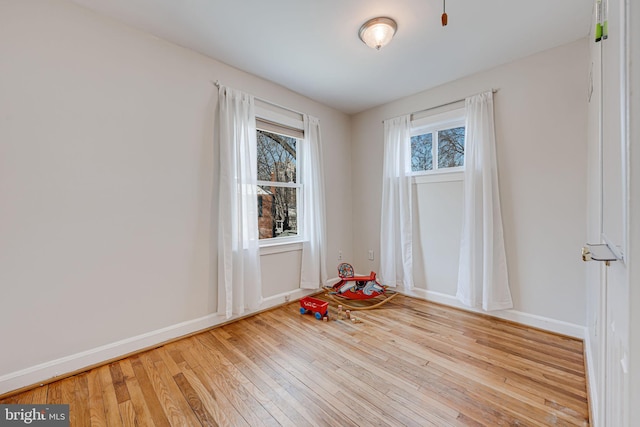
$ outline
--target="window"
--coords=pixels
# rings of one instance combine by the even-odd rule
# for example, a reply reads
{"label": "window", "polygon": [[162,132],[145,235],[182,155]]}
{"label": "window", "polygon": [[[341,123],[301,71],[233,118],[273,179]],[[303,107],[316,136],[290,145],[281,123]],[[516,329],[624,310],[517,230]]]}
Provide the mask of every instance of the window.
{"label": "window", "polygon": [[414,174],[421,174],[439,172],[459,171],[463,169],[464,165],[465,134],[464,117],[464,109],[458,109],[453,111],[419,119],[412,120],[411,147],[411,169]]}
{"label": "window", "polygon": [[[298,236],[298,217],[301,186],[298,182],[298,152],[301,140],[295,137],[286,135],[270,130],[265,130],[266,126],[261,126],[262,122],[257,120],[257,149],[258,213],[259,235],[260,239],[272,239]],[[272,130],[274,126],[269,126]]]}

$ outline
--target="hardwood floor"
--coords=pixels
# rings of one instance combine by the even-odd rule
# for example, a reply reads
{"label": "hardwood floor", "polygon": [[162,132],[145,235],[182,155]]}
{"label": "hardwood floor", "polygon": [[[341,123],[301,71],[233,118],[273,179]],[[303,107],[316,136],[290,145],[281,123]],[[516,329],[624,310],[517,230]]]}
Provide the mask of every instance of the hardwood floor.
{"label": "hardwood floor", "polygon": [[299,303],[294,303],[235,322],[87,372],[4,399],[0,403],[69,403],[71,426],[218,426],[473,426],[585,426],[589,424],[582,341],[572,339],[402,296],[378,309],[356,313],[361,323],[336,320],[336,305],[331,303],[330,322],[317,321],[313,316],[299,314]]}

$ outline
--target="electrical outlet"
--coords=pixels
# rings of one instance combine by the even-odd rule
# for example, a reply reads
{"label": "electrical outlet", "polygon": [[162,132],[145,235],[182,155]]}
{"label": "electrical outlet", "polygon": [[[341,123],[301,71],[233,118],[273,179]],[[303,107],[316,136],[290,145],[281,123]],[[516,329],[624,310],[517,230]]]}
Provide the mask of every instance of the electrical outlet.
{"label": "electrical outlet", "polygon": [[342,261],[342,251],[340,251],[342,250],[338,251],[338,258],[337,256],[338,261]]}
{"label": "electrical outlet", "polygon": [[374,259],[374,251],[371,249],[369,249],[368,254],[368,260],[373,261]]}

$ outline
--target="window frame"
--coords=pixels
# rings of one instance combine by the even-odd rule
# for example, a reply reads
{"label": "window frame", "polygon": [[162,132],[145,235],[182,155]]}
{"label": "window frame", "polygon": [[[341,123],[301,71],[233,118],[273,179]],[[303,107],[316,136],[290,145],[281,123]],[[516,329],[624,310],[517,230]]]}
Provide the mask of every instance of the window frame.
{"label": "window frame", "polygon": [[[410,175],[414,177],[464,172],[466,161],[466,137],[465,114],[465,108],[461,107],[445,112],[423,117],[416,118],[411,121],[411,125],[410,138],[415,136],[432,133],[432,170],[413,171],[410,164]],[[438,167],[438,153],[439,149],[438,132],[458,127],[465,127],[465,153],[462,166],[441,168]]]}
{"label": "window frame", "polygon": [[[272,133],[296,139],[296,183],[291,183],[257,180],[257,185],[282,188],[296,188],[296,213],[297,235],[293,236],[264,238],[259,240],[259,245],[261,249],[261,255],[283,252],[294,250],[301,249],[301,245],[304,240],[303,236],[302,205],[304,186],[300,181],[300,164],[301,152],[304,148],[303,120],[301,115],[283,114],[288,112],[279,112],[265,106],[261,107],[256,104],[256,134],[258,130],[265,132]],[[255,220],[258,221],[259,217],[258,215]]]}

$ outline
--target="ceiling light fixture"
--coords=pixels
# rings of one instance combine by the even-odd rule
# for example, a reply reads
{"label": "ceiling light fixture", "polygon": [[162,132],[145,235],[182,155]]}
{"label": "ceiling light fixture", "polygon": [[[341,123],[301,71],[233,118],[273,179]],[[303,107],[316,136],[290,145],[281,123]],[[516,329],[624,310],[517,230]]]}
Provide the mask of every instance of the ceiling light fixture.
{"label": "ceiling light fixture", "polygon": [[359,38],[367,45],[378,50],[389,43],[395,34],[397,29],[397,24],[393,19],[386,17],[378,17],[369,20],[362,25],[359,31]]}

